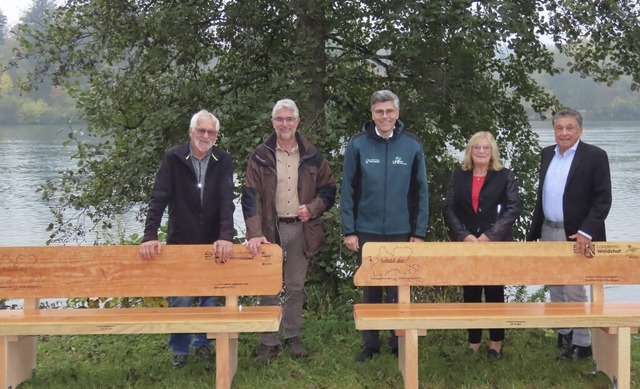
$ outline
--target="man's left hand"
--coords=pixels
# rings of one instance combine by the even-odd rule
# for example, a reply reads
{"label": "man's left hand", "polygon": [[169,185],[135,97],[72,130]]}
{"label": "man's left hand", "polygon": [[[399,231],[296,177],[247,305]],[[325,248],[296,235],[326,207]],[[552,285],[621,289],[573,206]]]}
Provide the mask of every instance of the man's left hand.
{"label": "man's left hand", "polygon": [[591,243],[591,239],[579,233],[569,236],[570,239],[574,239],[576,240],[574,248],[574,253],[582,255],[586,257],[591,257],[592,255],[593,246]]}
{"label": "man's left hand", "polygon": [[223,240],[219,240],[213,243],[213,251],[217,254],[220,259],[225,260],[229,259],[232,253],[233,249],[233,243],[229,241]]}
{"label": "man's left hand", "polygon": [[311,218],[311,213],[309,209],[306,205],[300,205],[297,210],[297,215],[302,222],[306,222],[310,220]]}

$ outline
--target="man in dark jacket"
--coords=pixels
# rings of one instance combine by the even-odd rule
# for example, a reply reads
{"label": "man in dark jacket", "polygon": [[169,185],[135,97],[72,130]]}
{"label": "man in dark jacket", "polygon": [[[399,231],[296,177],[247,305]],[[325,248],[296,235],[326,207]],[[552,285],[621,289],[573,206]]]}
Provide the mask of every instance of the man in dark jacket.
{"label": "man in dark jacket", "polygon": [[[428,194],[425,157],[422,142],[412,134],[404,131],[404,125],[399,119],[399,97],[386,89],[373,93],[371,100],[371,114],[373,120],[365,123],[362,131],[349,141],[344,158],[341,197],[342,231],[346,248],[358,253],[358,264],[362,263],[362,246],[367,242],[389,242],[424,241],[427,232],[428,214]],[[365,347],[355,359],[360,362],[366,361],[379,351],[381,346],[378,331],[363,331]],[[364,287],[363,303],[382,303],[382,287]],[[386,287],[386,302],[396,303],[398,294],[397,287]],[[398,355],[398,340],[392,330],[390,344],[393,354]]]}
{"label": "man in dark jacket", "polygon": [[[317,253],[324,241],[325,236],[320,216],[334,204],[336,188],[335,181],[326,159],[312,144],[297,131],[299,120],[299,111],[294,101],[285,99],[277,102],[273,108],[271,121],[275,131],[264,143],[257,147],[250,157],[247,168],[245,188],[242,197],[242,205],[246,226],[246,245],[253,255],[259,255],[261,244],[278,243],[283,249],[285,258],[284,269],[284,302],[282,322],[284,329],[285,344],[293,357],[306,357],[308,352],[301,341],[304,288],[309,257]],[[255,361],[265,365],[279,354],[279,338],[277,332],[262,334]],[[260,305],[279,305],[279,296],[262,296]]]}
{"label": "man in dark jacket", "polygon": [[[557,112],[553,118],[553,122],[556,145],[547,146],[542,150],[537,199],[532,219],[532,226],[526,240],[557,241],[575,241],[575,253],[590,258],[593,241],[606,241],[605,222],[612,203],[612,190],[608,157],[605,151],[580,140],[583,128],[581,114],[575,110],[566,108]],[[564,352],[557,359],[570,360],[589,358],[592,354],[590,334],[588,328],[557,328],[558,338],[557,347]],[[548,285],[551,302],[584,302],[588,301],[585,287],[580,285]]]}
{"label": "man in dark jacket", "polygon": [[[167,244],[213,244],[213,251],[223,259],[227,259],[231,255],[234,232],[233,225],[234,199],[233,186],[233,168],[231,155],[215,145],[220,126],[218,119],[205,109],[192,116],[189,129],[190,142],[172,147],[165,154],[161,165],[156,175],[148,210],[140,253],[144,259],[149,260],[162,249],[158,237],[158,231],[165,210],[168,206],[168,223]],[[196,358],[203,360],[210,360],[212,355],[210,342],[204,334],[171,334],[169,341],[173,354],[173,366],[177,368],[184,366],[187,361],[192,337]],[[180,307],[191,306],[196,297],[170,297],[170,307]],[[215,306],[218,298],[210,296],[199,296],[198,306]]]}

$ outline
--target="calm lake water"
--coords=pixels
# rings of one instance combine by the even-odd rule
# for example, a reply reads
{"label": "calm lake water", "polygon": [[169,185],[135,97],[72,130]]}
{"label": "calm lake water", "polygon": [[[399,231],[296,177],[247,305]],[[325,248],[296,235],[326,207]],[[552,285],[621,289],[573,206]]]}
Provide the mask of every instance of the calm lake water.
{"label": "calm lake water", "polygon": [[[62,143],[67,137],[67,130],[59,126],[24,126],[0,127],[0,245],[24,246],[31,245],[43,245],[49,237],[45,227],[53,220],[48,205],[35,190],[49,178],[55,178],[58,172],[72,165],[70,157],[76,149],[69,147],[63,147]],[[612,176],[613,205],[606,222],[608,241],[640,241],[640,122],[591,122],[585,124],[582,139],[606,150],[609,156]],[[640,287],[612,287],[607,290],[607,298],[618,300],[640,300]],[[531,123],[540,137],[540,144],[544,146],[555,143],[550,121]],[[140,225],[123,217],[120,229],[128,235],[142,230]],[[241,215],[238,208],[236,213],[241,225]]]}

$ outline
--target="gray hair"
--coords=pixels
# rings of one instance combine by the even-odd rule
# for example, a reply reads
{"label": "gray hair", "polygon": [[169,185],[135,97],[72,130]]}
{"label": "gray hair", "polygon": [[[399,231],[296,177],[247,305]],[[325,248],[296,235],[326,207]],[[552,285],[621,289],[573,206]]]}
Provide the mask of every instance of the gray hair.
{"label": "gray hair", "polygon": [[190,128],[191,130],[195,130],[199,120],[202,116],[211,118],[214,122],[215,124],[215,128],[216,132],[219,132],[220,127],[220,123],[217,117],[209,111],[203,109],[193,115],[190,121]]}
{"label": "gray hair", "polygon": [[296,104],[293,100],[289,99],[284,99],[277,101],[273,108],[272,113],[272,117],[275,117],[277,111],[284,108],[284,109],[288,109],[293,111],[293,116],[296,118],[300,117],[299,116],[299,112],[298,108]]}
{"label": "gray hair", "polygon": [[581,114],[576,110],[569,108],[562,108],[557,112],[553,115],[552,122],[553,127],[555,127],[555,122],[556,118],[565,117],[571,117],[575,118],[579,127],[582,128],[582,122],[583,122]]}
{"label": "gray hair", "polygon": [[400,108],[400,102],[398,96],[392,92],[388,90],[381,90],[374,92],[371,98],[371,109],[377,103],[391,101],[393,101],[395,107],[398,111]]}

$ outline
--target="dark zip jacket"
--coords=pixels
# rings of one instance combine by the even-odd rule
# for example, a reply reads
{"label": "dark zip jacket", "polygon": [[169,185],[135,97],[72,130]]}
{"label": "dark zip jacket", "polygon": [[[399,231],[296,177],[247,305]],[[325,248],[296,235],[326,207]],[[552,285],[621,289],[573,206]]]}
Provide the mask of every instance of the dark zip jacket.
{"label": "dark zip jacket", "polygon": [[234,233],[233,213],[235,208],[233,201],[233,166],[230,154],[216,146],[212,147],[204,183],[204,193],[201,205],[197,176],[190,158],[189,142],[169,148],[164,156],[161,166],[156,174],[145,225],[143,241],[158,240],[158,232],[164,211],[168,206],[168,221],[167,244],[208,244],[220,240],[233,241]]}
{"label": "dark zip jacket", "polygon": [[425,157],[422,143],[418,138],[404,130],[404,124],[398,120],[392,137],[386,140],[375,133],[375,124],[370,121],[363,126],[363,130],[349,141],[345,152],[341,193],[342,233],[346,236],[362,233],[389,235],[410,234],[414,237],[426,239],[428,216],[428,192]]}
{"label": "dark zip jacket", "polygon": [[[263,236],[271,243],[281,243],[277,227],[278,221],[275,199],[277,180],[276,155],[276,136],[274,132],[264,143],[257,147],[250,157],[246,173],[246,182],[241,201],[246,227],[246,239]],[[324,229],[320,216],[335,203],[336,184],[328,163],[322,154],[307,140],[300,133],[296,132],[296,138],[300,154],[300,160],[298,170],[298,197],[300,205],[306,205],[311,213],[311,219],[303,224],[304,248],[304,255],[308,257],[318,252],[325,239]]]}

